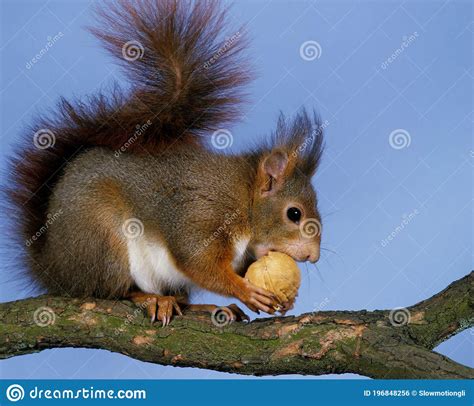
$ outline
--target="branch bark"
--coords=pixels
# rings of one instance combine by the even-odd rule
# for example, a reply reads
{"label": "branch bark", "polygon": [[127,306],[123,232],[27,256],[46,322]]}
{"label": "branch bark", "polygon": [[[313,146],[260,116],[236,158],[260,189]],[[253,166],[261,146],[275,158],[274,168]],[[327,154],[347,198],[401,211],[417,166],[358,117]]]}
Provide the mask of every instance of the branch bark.
{"label": "branch bark", "polygon": [[250,323],[237,322],[221,327],[215,326],[208,314],[186,313],[164,328],[149,324],[142,311],[127,301],[117,302],[93,299],[84,300],[60,297],[44,296],[0,304],[0,359],[60,347],[82,347],[110,350],[141,360],[164,365],[195,367],[251,375],[307,374],[315,375],[351,372],[375,378],[406,378],[445,379],[474,378],[474,369],[459,364],[431,350],[439,343],[474,324],[473,295],[474,271],[433,297],[405,309],[366,311],[328,311],[304,314],[297,317],[277,317],[255,320]]}

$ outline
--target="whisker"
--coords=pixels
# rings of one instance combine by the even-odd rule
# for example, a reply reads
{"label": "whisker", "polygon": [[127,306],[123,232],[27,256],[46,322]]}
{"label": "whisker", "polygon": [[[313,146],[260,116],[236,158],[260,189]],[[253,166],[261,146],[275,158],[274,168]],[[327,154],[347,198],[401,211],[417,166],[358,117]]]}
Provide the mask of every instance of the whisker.
{"label": "whisker", "polygon": [[339,255],[337,252],[331,249],[326,248],[324,247],[320,247],[321,250],[327,251],[332,253],[336,255]]}
{"label": "whisker", "polygon": [[319,269],[317,265],[315,263],[314,265],[315,267],[317,272],[315,273],[319,276],[318,277],[324,286],[325,285],[326,285],[325,279],[323,278],[322,273]]}
{"label": "whisker", "polygon": [[344,260],[342,256],[336,251],[329,248],[324,247],[320,247],[321,250],[324,251],[328,252],[334,255],[340,260],[344,263]]}
{"label": "whisker", "polygon": [[329,216],[333,216],[331,215],[341,212],[341,209],[339,209],[323,214],[319,214],[321,215],[321,219],[325,218]]}

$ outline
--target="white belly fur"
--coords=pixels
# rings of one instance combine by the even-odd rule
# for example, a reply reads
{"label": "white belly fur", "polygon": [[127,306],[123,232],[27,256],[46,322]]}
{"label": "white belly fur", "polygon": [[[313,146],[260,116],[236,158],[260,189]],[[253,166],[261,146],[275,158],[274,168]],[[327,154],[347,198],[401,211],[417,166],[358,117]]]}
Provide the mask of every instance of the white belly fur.
{"label": "white belly fur", "polygon": [[156,294],[160,295],[164,294],[169,290],[173,292],[183,288],[189,290],[192,284],[191,280],[179,271],[171,254],[165,245],[157,241],[148,239],[144,235],[134,239],[129,239],[127,242],[129,262],[131,274],[133,279],[136,284],[143,292]]}
{"label": "white belly fur", "polygon": [[234,270],[238,271],[241,266],[243,265],[243,261],[245,257],[245,253],[248,245],[250,241],[250,236],[239,236],[241,237],[237,237],[234,241],[234,253],[232,263]]}
{"label": "white belly fur", "polygon": [[[192,281],[179,271],[171,254],[165,245],[155,240],[149,239],[144,235],[134,239],[128,239],[127,243],[130,271],[133,279],[136,284],[143,292],[161,295],[168,291],[175,291],[181,289],[189,290],[193,285]],[[235,270],[238,270],[242,263],[250,238],[246,236],[234,239],[234,254],[232,264]]]}

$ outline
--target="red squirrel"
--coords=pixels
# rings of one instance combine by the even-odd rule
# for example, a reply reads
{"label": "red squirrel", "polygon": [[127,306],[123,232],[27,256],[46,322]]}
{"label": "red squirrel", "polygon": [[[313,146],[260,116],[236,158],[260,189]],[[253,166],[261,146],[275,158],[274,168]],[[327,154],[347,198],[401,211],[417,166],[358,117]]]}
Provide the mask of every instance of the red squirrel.
{"label": "red squirrel", "polygon": [[[99,25],[91,30],[123,67],[131,84],[124,91],[117,86],[107,94],[102,93],[75,102],[60,99],[56,113],[37,119],[11,164],[13,184],[9,192],[17,220],[21,225],[18,237],[25,249],[26,266],[33,278],[49,293],[77,297],[128,299],[146,306],[149,316],[165,325],[184,309],[213,311],[214,305],[190,305],[188,300],[190,289],[198,287],[239,300],[253,311],[272,314],[277,310],[286,311],[292,304],[282,303],[270,292],[253,285],[243,277],[249,263],[272,250],[286,253],[296,260],[316,262],[320,254],[320,233],[302,236],[301,225],[308,220],[321,221],[311,179],[319,164],[323,148],[322,126],[318,116],[302,110],[291,120],[280,115],[276,128],[267,139],[248,151],[238,154],[226,154],[212,145],[212,138],[238,117],[244,96],[243,86],[253,78],[242,52],[245,48],[245,36],[242,30],[225,38],[226,14],[217,1],[155,0],[119,1],[96,9]],[[234,304],[228,308],[236,320],[247,316]]]}

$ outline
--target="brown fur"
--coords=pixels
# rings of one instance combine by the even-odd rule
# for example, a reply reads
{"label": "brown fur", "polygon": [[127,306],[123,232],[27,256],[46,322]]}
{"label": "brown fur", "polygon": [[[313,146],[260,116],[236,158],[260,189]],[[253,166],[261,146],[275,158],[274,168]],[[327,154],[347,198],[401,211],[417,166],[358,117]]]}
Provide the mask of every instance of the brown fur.
{"label": "brown fur", "polygon": [[[89,226],[96,227],[107,231],[106,239],[108,240],[108,246],[116,260],[120,262],[122,269],[128,269],[128,262],[127,247],[122,237],[116,232],[116,228],[122,224],[125,220],[131,217],[131,204],[127,200],[122,191],[120,185],[116,182],[109,179],[104,179],[96,184],[96,198],[94,202],[94,207],[90,207],[94,214],[92,217],[94,223]],[[127,286],[126,291],[131,282],[129,277],[125,277],[125,280],[119,285]]]}

